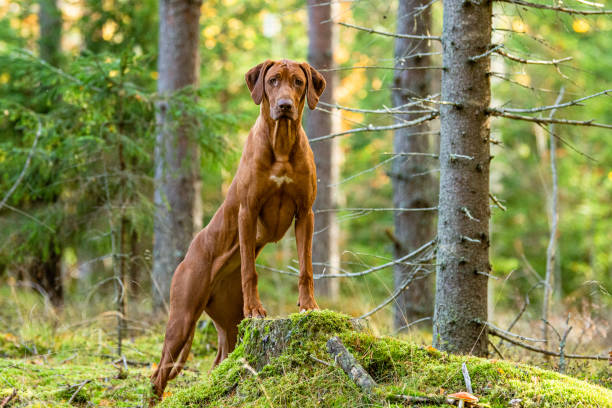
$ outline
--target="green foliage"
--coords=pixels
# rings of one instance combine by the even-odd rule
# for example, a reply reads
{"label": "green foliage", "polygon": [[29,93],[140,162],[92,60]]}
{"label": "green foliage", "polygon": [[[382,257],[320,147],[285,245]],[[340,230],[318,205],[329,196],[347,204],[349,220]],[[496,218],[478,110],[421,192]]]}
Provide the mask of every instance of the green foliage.
{"label": "green foliage", "polygon": [[[455,393],[464,389],[461,365],[465,362],[471,375],[474,392],[481,398],[481,402],[492,407],[507,407],[510,400],[520,398],[524,407],[557,407],[576,406],[609,407],[612,400],[612,391],[570,377],[518,363],[452,355],[430,348],[426,348],[388,337],[378,338],[368,331],[356,332],[349,317],[328,311],[294,315],[273,324],[283,328],[276,336],[283,336],[287,343],[283,353],[274,358],[257,373],[253,373],[247,364],[255,364],[258,357],[257,352],[265,342],[278,341],[267,338],[266,328],[271,328],[266,322],[244,320],[240,327],[242,343],[208,378],[193,386],[172,395],[163,402],[162,407],[207,406],[215,407],[232,406],[256,407],[271,406],[311,407],[318,406],[389,406],[388,397],[400,394],[417,396]],[[330,359],[324,344],[333,335],[338,335],[349,350],[378,383],[379,387],[373,395],[365,395]],[[326,365],[310,357],[331,363]]]}

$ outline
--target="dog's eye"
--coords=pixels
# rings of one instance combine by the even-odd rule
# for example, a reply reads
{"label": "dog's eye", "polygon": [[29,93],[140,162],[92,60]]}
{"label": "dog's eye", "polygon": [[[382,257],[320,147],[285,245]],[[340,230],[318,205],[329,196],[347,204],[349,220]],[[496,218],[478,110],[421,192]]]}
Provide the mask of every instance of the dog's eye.
{"label": "dog's eye", "polygon": [[278,82],[278,78],[276,77],[274,77],[269,80],[269,84],[273,86],[276,86]]}
{"label": "dog's eye", "polygon": [[305,83],[302,80],[298,79],[296,79],[295,82],[296,86],[300,86],[300,87]]}

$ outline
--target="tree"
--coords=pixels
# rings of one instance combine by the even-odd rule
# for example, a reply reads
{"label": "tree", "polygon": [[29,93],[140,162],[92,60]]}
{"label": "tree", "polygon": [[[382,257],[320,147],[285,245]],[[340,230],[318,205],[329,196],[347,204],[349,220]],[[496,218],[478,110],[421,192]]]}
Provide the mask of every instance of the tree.
{"label": "tree", "polygon": [[[339,266],[338,229],[335,212],[329,210],[335,208],[336,204],[337,189],[335,185],[338,179],[336,144],[336,139],[330,139],[312,144],[317,171],[317,197],[314,205],[315,215],[315,236],[313,240],[313,263],[320,263],[313,266],[314,273],[336,273]],[[328,70],[333,68],[333,28],[334,24],[331,20],[331,3],[326,0],[308,0],[309,26],[308,62],[315,68],[321,70],[327,84],[320,101],[327,105],[333,103],[334,81],[334,72]],[[327,112],[317,109],[307,114],[307,134],[310,139],[330,134],[333,130],[333,117]],[[315,281],[315,289],[317,293],[335,299],[338,295],[338,284],[337,279],[324,279]],[[315,212],[324,209],[329,211]]]}
{"label": "tree", "polygon": [[193,235],[193,212],[194,208],[196,172],[194,167],[198,160],[197,149],[193,129],[194,118],[181,112],[182,104],[170,102],[169,98],[173,93],[198,84],[199,66],[198,46],[199,42],[199,21],[201,1],[185,0],[160,0],[159,9],[160,22],[158,68],[158,93],[163,97],[157,104],[157,121],[158,129],[155,147],[155,192],[154,197],[155,207],[152,288],[155,310],[159,311],[168,299],[173,271],[182,260]]}
{"label": "tree", "polygon": [[40,28],[40,36],[39,40],[40,58],[57,67],[60,55],[61,29],[61,12],[57,5],[56,0],[39,0],[39,11],[38,16]]}
{"label": "tree", "polygon": [[[32,278],[43,288],[52,304],[57,307],[62,305],[64,300],[64,294],[61,265],[62,245],[57,234],[51,234],[47,242],[47,247],[45,251],[41,251],[33,260],[30,273]],[[61,15],[55,0],[39,0],[39,26],[40,30],[39,49],[40,58],[44,60],[53,66],[58,66],[60,58],[61,26],[62,22]],[[53,197],[56,202],[59,198],[59,193]]]}
{"label": "tree", "polygon": [[[417,153],[426,153],[431,150],[431,139],[428,122],[416,126],[397,129],[394,134],[394,154],[416,153],[417,155],[395,157],[391,174],[393,185],[393,200],[395,208],[427,208],[435,206],[435,180],[431,173],[432,158]],[[423,68],[431,65],[428,41],[423,39],[395,37],[395,66],[400,69],[394,71],[394,81],[392,91],[392,104],[396,109],[407,111],[414,97],[426,97],[431,93],[432,71]],[[393,237],[394,244],[394,258],[399,259],[432,239],[435,234],[435,213],[430,211],[421,212],[394,212],[395,237]],[[431,316],[433,312],[433,278],[428,275],[411,283],[409,287],[399,295],[394,305],[394,324],[397,329],[417,319]],[[397,34],[406,34],[420,36],[426,36],[431,25],[431,15],[427,0],[399,0],[397,18]],[[395,288],[401,287],[406,278],[407,267],[401,263],[394,265]],[[421,114],[412,113],[394,115],[398,124],[419,118]]]}
{"label": "tree", "polygon": [[490,102],[489,55],[491,32],[492,4],[488,2],[445,0],[443,4],[444,9],[442,42],[443,48],[443,67],[441,88],[440,183],[438,213],[438,244],[433,346],[447,351],[485,355],[487,351],[487,332],[481,321],[487,321],[487,293],[488,275],[491,268],[489,261],[489,192],[490,132],[487,111]]}

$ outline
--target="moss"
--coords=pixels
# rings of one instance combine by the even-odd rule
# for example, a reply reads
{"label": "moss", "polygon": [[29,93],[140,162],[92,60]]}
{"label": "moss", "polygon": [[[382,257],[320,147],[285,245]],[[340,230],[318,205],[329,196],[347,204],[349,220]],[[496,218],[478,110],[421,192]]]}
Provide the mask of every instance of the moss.
{"label": "moss", "polygon": [[[161,406],[168,407],[199,406],[222,407],[233,406],[254,407],[284,406],[289,407],[402,406],[389,397],[393,395],[431,396],[460,391],[464,388],[460,365],[465,361],[471,374],[474,393],[480,396],[483,403],[494,408],[508,406],[511,399],[521,398],[523,407],[565,407],[569,406],[612,407],[612,391],[568,376],[517,363],[454,355],[387,337],[377,338],[360,324],[347,316],[328,311],[291,315],[288,319],[245,320],[240,327],[241,344],[220,366],[198,383],[165,399]],[[374,394],[367,395],[351,382],[342,370],[334,366],[325,348],[326,340],[333,335],[338,335],[347,347],[380,385]],[[252,368],[261,365],[257,372]]]}

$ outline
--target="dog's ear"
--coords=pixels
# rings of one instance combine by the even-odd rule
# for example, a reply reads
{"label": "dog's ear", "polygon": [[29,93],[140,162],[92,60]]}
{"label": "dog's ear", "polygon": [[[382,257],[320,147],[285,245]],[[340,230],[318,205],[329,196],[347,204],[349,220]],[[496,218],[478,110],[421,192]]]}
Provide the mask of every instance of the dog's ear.
{"label": "dog's ear", "polygon": [[245,75],[245,79],[248,87],[251,93],[251,96],[256,105],[259,105],[262,101],[264,93],[264,80],[265,74],[267,70],[274,62],[270,60],[266,60],[265,62],[261,63],[254,67],[249,70]]}
{"label": "dog's ear", "polygon": [[307,78],[307,99],[308,105],[311,110],[314,110],[319,100],[319,98],[323,92],[326,86],[326,82],[322,74],[315,69],[306,62],[300,64],[300,66],[304,72]]}

